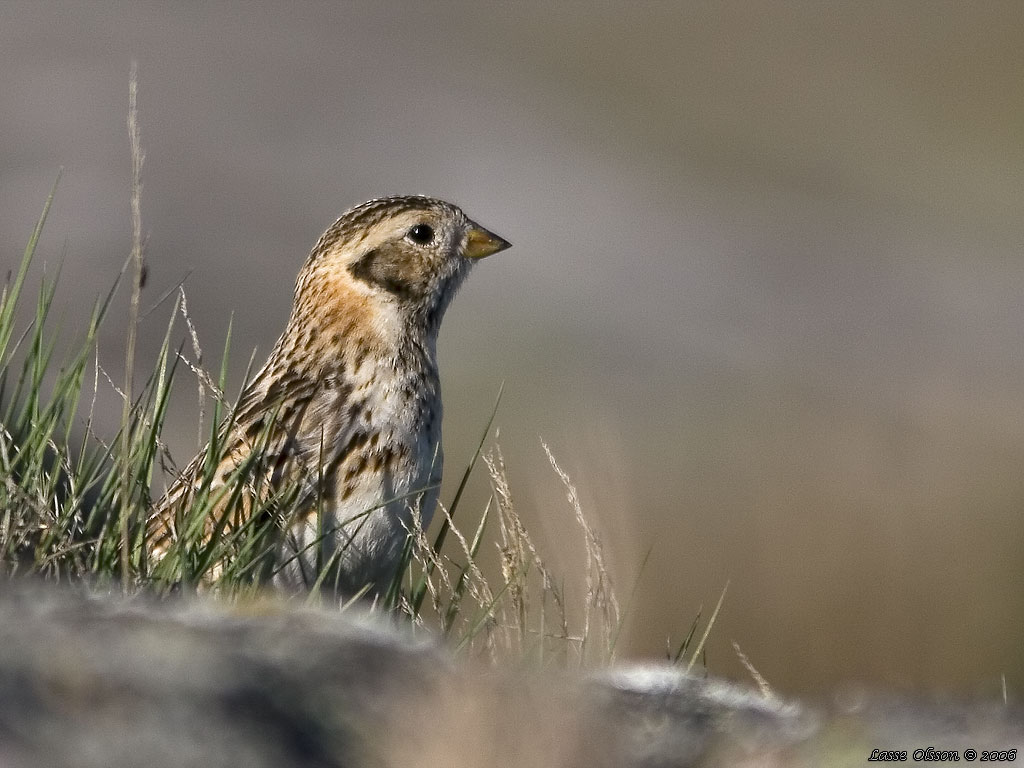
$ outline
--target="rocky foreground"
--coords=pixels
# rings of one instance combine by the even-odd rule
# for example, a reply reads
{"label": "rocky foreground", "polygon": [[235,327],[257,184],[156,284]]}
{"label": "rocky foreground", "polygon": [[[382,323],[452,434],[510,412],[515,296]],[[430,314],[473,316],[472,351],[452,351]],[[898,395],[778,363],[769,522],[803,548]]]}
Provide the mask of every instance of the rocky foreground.
{"label": "rocky foreground", "polygon": [[609,766],[858,766],[904,750],[906,763],[937,757],[970,763],[970,750],[1019,750],[1013,755],[1024,763],[1024,710],[1012,704],[923,702],[865,693],[849,693],[822,706],[783,701],[732,683],[688,676],[668,666],[623,667],[586,677],[495,670],[454,660],[444,649],[363,617],[264,603],[239,608],[201,602],[168,604],[75,594],[50,587],[0,584],[0,768],[174,766],[314,767]]}

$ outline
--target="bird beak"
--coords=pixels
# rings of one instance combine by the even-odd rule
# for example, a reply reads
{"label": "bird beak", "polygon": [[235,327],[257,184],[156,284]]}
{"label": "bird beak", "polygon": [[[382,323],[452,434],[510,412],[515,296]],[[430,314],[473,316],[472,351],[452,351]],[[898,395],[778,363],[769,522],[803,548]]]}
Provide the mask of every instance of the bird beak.
{"label": "bird beak", "polygon": [[468,232],[464,253],[467,258],[474,259],[480,259],[511,247],[511,243],[478,225],[472,224]]}

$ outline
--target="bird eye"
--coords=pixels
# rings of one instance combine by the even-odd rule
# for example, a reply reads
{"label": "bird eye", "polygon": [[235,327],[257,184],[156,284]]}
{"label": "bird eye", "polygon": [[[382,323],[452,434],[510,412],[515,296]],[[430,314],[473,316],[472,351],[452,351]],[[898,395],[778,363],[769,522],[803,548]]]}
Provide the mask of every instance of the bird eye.
{"label": "bird eye", "polygon": [[417,224],[408,231],[407,237],[414,242],[421,245],[428,245],[433,241],[435,232],[432,227],[426,224]]}

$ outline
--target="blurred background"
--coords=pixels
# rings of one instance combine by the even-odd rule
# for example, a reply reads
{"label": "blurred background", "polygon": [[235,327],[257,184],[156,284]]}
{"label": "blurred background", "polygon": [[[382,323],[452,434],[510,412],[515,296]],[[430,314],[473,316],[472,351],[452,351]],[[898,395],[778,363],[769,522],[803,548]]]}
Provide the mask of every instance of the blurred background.
{"label": "blurred background", "polygon": [[[727,580],[730,588],[707,649],[712,671],[743,679],[731,640],[781,692],[819,692],[844,682],[998,695],[1003,677],[1019,697],[1024,685],[1024,6],[1017,2],[565,3],[49,3],[6,1],[0,16],[0,267],[16,265],[59,166],[65,168],[40,253],[50,269],[65,255],[61,300],[68,335],[78,333],[96,296],[108,289],[130,248],[127,98],[130,61],[138,60],[144,165],[142,206],[149,270],[144,309],[185,277],[190,309],[213,366],[233,317],[231,382],[240,384],[252,348],[260,363],[286,322],[295,273],[322,230],[349,206],[386,193],[425,193],[449,199],[516,247],[478,266],[447,316],[440,351],[446,410],[447,501],[486,423],[501,381],[506,387],[496,420],[517,504],[570,594],[580,598],[583,552],[562,487],[540,448],[542,437],[571,476],[602,536],[628,616],[622,656],[657,659],[682,639],[701,604],[708,615]],[[169,438],[180,463],[197,447],[195,385],[182,378]],[[123,301],[101,345],[100,360],[115,381],[123,380]],[[168,303],[144,319],[140,371],[152,362],[171,308]],[[468,522],[482,510],[490,486],[480,471],[462,511]],[[118,405],[111,397],[107,425],[113,435]]]}

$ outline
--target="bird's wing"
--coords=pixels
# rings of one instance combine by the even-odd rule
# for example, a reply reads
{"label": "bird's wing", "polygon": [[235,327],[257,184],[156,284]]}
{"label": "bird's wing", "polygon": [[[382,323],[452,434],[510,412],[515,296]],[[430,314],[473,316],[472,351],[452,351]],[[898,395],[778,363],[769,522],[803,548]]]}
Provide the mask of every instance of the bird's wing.
{"label": "bird's wing", "polygon": [[[160,559],[177,536],[178,519],[196,493],[202,491],[212,496],[218,495],[231,480],[234,472],[256,454],[255,463],[245,469],[245,479],[249,484],[277,488],[285,478],[294,478],[309,458],[311,443],[322,444],[318,430],[314,441],[306,413],[321,411],[326,393],[316,379],[288,369],[273,377],[264,369],[243,393],[232,413],[221,426],[219,439],[213,447],[209,445],[190,462],[164,495],[154,506],[147,523],[147,547],[154,558]],[[215,520],[207,519],[205,536],[213,532]]]}

